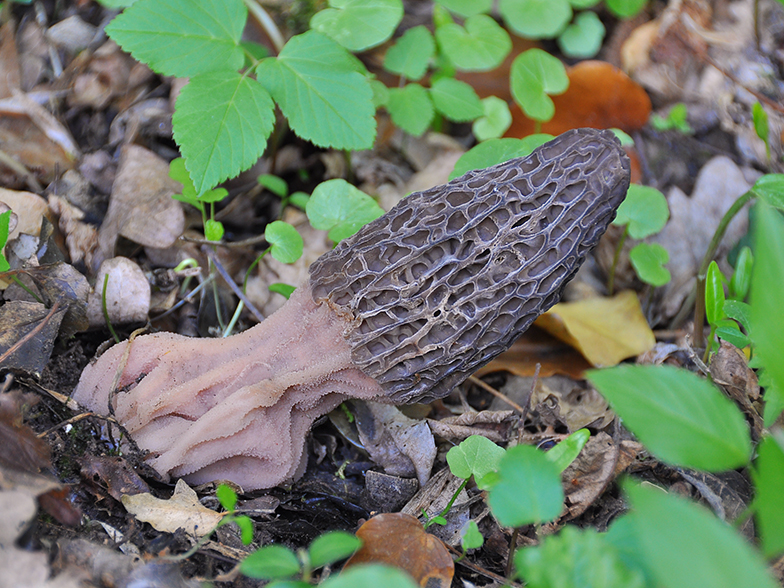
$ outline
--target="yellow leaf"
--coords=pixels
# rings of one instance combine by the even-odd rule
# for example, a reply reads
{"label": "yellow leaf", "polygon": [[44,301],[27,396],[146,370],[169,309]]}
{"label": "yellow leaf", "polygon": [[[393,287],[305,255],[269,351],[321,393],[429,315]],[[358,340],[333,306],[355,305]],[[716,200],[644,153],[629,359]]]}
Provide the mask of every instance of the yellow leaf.
{"label": "yellow leaf", "polygon": [[148,493],[133,495],[124,495],[121,500],[127,511],[135,516],[138,520],[150,523],[157,531],[173,533],[181,527],[188,533],[199,537],[208,534],[220,521],[226,513],[218,513],[203,506],[199,503],[197,494],[182,480],[178,480],[174,493],[171,498],[167,500],[159,499]]}
{"label": "yellow leaf", "polygon": [[631,291],[624,291],[611,298],[596,297],[570,303],[558,303],[534,323],[579,350],[590,363],[597,367],[614,366],[624,359],[636,356],[649,350],[655,345],[655,337],[644,316],[636,294]]}

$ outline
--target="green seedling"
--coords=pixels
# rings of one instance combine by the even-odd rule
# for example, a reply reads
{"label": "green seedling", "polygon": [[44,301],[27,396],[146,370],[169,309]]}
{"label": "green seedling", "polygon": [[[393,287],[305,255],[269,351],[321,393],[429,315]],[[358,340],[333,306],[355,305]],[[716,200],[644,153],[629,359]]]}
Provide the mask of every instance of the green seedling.
{"label": "green seedling", "polygon": [[691,134],[694,132],[692,128],[688,123],[688,111],[686,105],[682,103],[678,103],[671,108],[666,118],[656,114],[651,115],[650,123],[653,128],[658,131],[677,130],[684,134]]}
{"label": "green seedling", "polygon": [[[610,296],[614,291],[614,280],[616,268],[627,237],[641,240],[657,233],[663,229],[669,217],[669,209],[664,195],[655,188],[632,184],[625,199],[619,208],[612,224],[625,227],[616,247],[612,265],[609,272],[607,288]],[[637,275],[643,282],[659,287],[669,282],[671,278],[670,272],[663,267],[669,261],[669,255],[664,248],[656,244],[639,243],[630,251],[630,259]]]}
{"label": "green seedling", "polygon": [[364,225],[383,215],[384,211],[371,197],[342,179],[334,179],[319,184],[307,202],[305,210],[311,224],[315,229],[328,231],[328,237],[336,243],[354,234]]}
{"label": "green seedling", "polygon": [[108,329],[115,343],[120,343],[120,339],[113,327],[109,315],[106,301],[106,297],[109,279],[109,275],[107,272],[104,277],[102,288],[101,303],[102,312]]}
{"label": "green seedling", "polygon": [[510,74],[510,84],[512,95],[525,114],[536,122],[538,132],[540,123],[550,120],[554,116],[555,106],[550,96],[560,94],[566,91],[569,85],[569,80],[564,67],[560,60],[540,49],[534,48],[526,51],[517,56],[512,64]]}
{"label": "green seedling", "polygon": [[[710,334],[708,340],[710,344],[706,348],[703,360],[707,362],[710,351],[718,348],[716,337],[720,338],[742,349],[750,345],[750,338],[739,329],[741,325],[748,334],[750,327],[750,306],[743,301],[749,288],[753,259],[751,251],[748,247],[744,247],[738,257],[737,268],[728,282],[714,260],[710,263],[706,277],[705,298],[706,317],[710,328]],[[729,300],[725,295],[724,286],[729,288],[730,296]]]}
{"label": "green seedling", "polygon": [[494,96],[490,96],[482,100],[483,115],[475,120],[472,126],[472,131],[477,141],[481,142],[500,137],[506,132],[511,125],[512,121],[512,116],[507,102]]}
{"label": "green seedling", "polygon": [[458,160],[449,176],[450,180],[476,169],[483,169],[514,158],[527,156],[538,146],[552,139],[552,135],[542,134],[535,134],[522,139],[509,138],[491,139],[477,145],[462,155]]}
{"label": "green seedling", "polygon": [[376,46],[388,40],[395,31],[403,16],[403,4],[401,0],[329,0],[329,7],[316,13],[310,20],[311,29],[319,31],[353,52],[361,52]]}
{"label": "green seedling", "polygon": [[314,571],[349,557],[361,546],[362,541],[352,534],[340,531],[333,531],[321,535],[314,540],[307,549],[303,549],[296,552],[281,545],[271,545],[260,548],[241,561],[240,570],[242,574],[255,579],[277,581],[267,585],[271,587],[278,585],[282,586],[297,575],[304,585],[308,586]]}
{"label": "green seedling", "polygon": [[754,128],[757,135],[765,144],[767,158],[769,162],[771,158],[771,153],[769,139],[769,122],[767,114],[760,103],[756,102],[752,107],[752,115]]}
{"label": "green seedling", "polygon": [[3,251],[8,240],[9,234],[10,219],[12,212],[10,209],[0,214],[0,272],[5,272],[10,270],[10,265],[5,256]]}
{"label": "green seedling", "polygon": [[605,33],[605,27],[595,12],[585,11],[576,16],[573,23],[566,27],[557,40],[559,47],[564,55],[573,58],[590,58],[595,56],[600,50]]}

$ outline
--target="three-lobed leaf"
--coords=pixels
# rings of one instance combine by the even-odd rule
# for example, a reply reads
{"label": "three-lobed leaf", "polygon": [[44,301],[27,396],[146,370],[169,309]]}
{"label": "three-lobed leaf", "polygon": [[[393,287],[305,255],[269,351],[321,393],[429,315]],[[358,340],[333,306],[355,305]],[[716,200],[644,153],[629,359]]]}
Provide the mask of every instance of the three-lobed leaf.
{"label": "three-lobed leaf", "polygon": [[277,58],[264,59],[256,69],[257,80],[272,95],[297,135],[321,147],[332,147],[338,149],[366,149],[371,147],[375,136],[375,109],[372,101],[373,93],[367,80],[358,70],[359,66],[355,58],[333,40],[314,30],[289,39]]}
{"label": "three-lobed leaf", "polygon": [[764,560],[751,546],[726,523],[721,521],[703,507],[687,500],[667,493],[661,490],[629,482],[624,485],[624,489],[633,509],[632,518],[637,544],[657,585],[666,587],[685,586],[692,588],[736,588],[740,586],[759,588],[773,588],[778,585],[768,574]]}
{"label": "three-lobed leaf", "polygon": [[569,85],[569,80],[564,67],[560,60],[540,49],[532,48],[518,55],[512,63],[510,75],[510,84],[513,97],[529,118],[540,121],[548,121],[554,116],[555,106],[549,95],[557,95],[565,92]]}
{"label": "three-lobed leaf", "polygon": [[511,50],[512,43],[508,33],[489,16],[481,14],[467,18],[463,27],[453,22],[439,26],[435,32],[436,39],[443,55],[459,70],[468,71],[485,71],[496,68],[504,60]]}
{"label": "three-lobed leaf", "polygon": [[106,28],[107,35],[125,50],[160,74],[181,77],[187,77],[218,70],[236,71],[244,65],[244,55],[239,43],[247,17],[247,9],[242,0],[201,0],[197,3],[190,0],[139,0],[114,19]]}
{"label": "three-lobed leaf", "polygon": [[328,36],[350,51],[359,52],[383,43],[391,37],[403,17],[403,5],[401,0],[329,0],[329,7],[314,14],[310,21],[310,28]]}
{"label": "three-lobed leaf", "polygon": [[236,175],[256,162],[263,153],[274,124],[274,105],[268,92],[258,83],[244,74],[228,70],[207,73],[193,77],[180,93],[173,118],[173,131],[175,140],[179,144],[196,193],[201,194],[221,182]]}
{"label": "three-lobed leaf", "polygon": [[737,407],[712,384],[690,372],[669,366],[622,365],[614,368],[588,371],[588,379],[609,402],[629,430],[633,432],[652,454],[668,464],[714,472],[740,467],[748,463],[752,451],[748,427],[742,414]]}
{"label": "three-lobed leaf", "polygon": [[323,182],[316,187],[306,206],[306,213],[312,226],[319,230],[327,230],[329,238],[336,243],[354,234],[366,224],[383,215],[384,211],[372,198],[354,186],[341,179],[334,179]]}

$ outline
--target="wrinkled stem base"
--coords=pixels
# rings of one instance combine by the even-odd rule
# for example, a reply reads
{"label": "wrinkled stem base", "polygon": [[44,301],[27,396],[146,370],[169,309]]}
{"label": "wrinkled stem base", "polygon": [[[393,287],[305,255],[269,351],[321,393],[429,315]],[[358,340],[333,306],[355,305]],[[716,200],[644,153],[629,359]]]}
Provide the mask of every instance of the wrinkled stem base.
{"label": "wrinkled stem base", "polygon": [[[169,333],[147,335],[114,347],[85,369],[73,396],[84,407],[101,414],[109,414],[109,407],[139,447],[150,452],[149,463],[165,477],[182,477],[195,484],[221,479],[233,481],[247,490],[271,487],[300,477],[306,464],[305,439],[313,421],[348,398],[381,399],[386,397],[378,384],[352,364],[349,345],[342,335],[347,323],[326,305],[313,302],[308,284],[300,286],[281,309],[252,329],[225,339],[193,339]],[[118,370],[122,371],[117,391],[110,390]]]}

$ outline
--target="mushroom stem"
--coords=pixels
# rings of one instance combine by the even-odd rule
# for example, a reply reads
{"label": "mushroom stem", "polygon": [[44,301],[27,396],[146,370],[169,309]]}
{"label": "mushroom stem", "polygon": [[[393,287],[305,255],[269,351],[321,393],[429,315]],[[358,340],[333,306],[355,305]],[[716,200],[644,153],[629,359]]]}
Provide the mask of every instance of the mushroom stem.
{"label": "mushroom stem", "polygon": [[[80,405],[102,414],[110,410],[139,446],[148,451],[150,464],[165,477],[183,477],[190,483],[204,483],[225,477],[247,489],[270,487],[299,477],[305,469],[304,442],[312,422],[348,398],[385,400],[386,396],[378,384],[352,364],[350,346],[343,336],[348,323],[324,304],[314,303],[307,283],[299,287],[284,306],[259,325],[227,339],[197,339],[169,333],[146,335],[110,348],[97,362],[85,368],[74,397]],[[108,389],[118,370],[122,371],[116,393]],[[130,344],[126,363],[122,360]]]}

